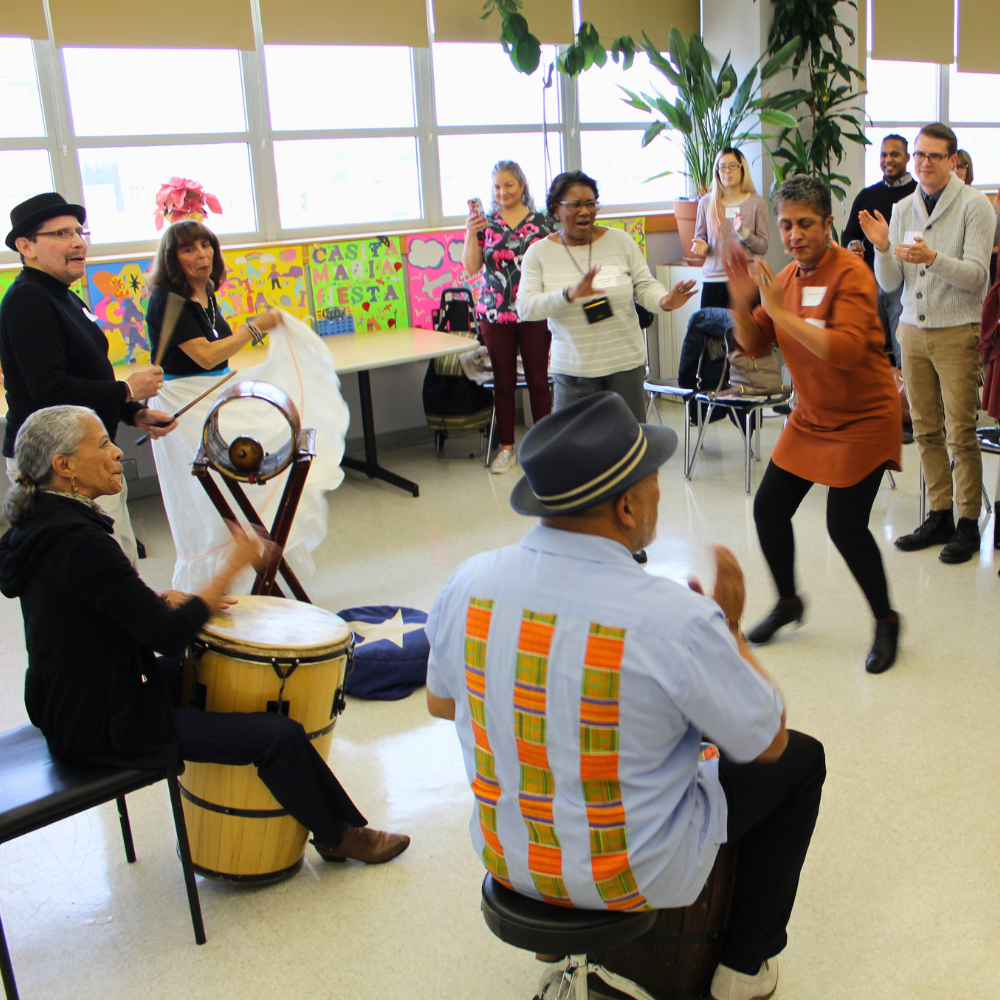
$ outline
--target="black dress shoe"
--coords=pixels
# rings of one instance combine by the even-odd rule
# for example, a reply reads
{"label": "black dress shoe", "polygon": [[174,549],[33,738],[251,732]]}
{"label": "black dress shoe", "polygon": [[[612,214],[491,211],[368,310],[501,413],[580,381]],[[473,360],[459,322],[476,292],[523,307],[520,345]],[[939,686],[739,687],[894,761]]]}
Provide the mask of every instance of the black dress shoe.
{"label": "black dress shoe", "polygon": [[897,613],[892,620],[876,621],[873,645],[866,661],[866,671],[872,674],[879,674],[889,669],[895,661],[897,653],[898,639],[900,628],[900,620]]}
{"label": "black dress shoe", "polygon": [[939,554],[939,559],[943,562],[952,564],[966,562],[979,553],[981,538],[977,520],[969,518],[959,518],[954,534]]}
{"label": "black dress shoe", "polygon": [[749,643],[762,644],[768,642],[779,629],[789,624],[802,621],[804,613],[804,605],[800,597],[796,597],[788,601],[780,600],[768,615],[755,626],[745,637]]}
{"label": "black dress shoe", "polygon": [[896,547],[904,551],[915,551],[935,545],[949,543],[956,531],[952,512],[950,508],[946,510],[931,511],[924,522],[912,533],[897,538],[894,543]]}
{"label": "black dress shoe", "polygon": [[632,554],[632,556],[635,562],[641,565],[645,565],[648,561],[648,556],[645,549],[642,549]]}

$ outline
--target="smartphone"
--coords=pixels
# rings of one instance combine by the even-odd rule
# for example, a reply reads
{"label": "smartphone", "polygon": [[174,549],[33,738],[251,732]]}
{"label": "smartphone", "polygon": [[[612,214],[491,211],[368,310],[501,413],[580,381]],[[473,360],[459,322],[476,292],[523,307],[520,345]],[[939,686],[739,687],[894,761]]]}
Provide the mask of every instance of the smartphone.
{"label": "smartphone", "polygon": [[467,199],[468,208],[469,206],[470,213],[484,216],[483,204],[481,199],[478,197]]}

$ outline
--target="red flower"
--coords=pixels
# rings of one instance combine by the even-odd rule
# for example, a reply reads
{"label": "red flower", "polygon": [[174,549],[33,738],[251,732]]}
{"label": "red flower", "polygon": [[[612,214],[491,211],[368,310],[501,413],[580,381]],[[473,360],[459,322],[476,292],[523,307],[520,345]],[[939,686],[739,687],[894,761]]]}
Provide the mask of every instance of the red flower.
{"label": "red flower", "polygon": [[188,179],[174,176],[162,186],[156,196],[157,211],[154,216],[157,230],[161,229],[165,220],[172,221],[175,216],[179,218],[194,213],[199,213],[203,216],[209,211],[218,214],[222,214],[221,204],[215,195],[205,192],[202,184]]}

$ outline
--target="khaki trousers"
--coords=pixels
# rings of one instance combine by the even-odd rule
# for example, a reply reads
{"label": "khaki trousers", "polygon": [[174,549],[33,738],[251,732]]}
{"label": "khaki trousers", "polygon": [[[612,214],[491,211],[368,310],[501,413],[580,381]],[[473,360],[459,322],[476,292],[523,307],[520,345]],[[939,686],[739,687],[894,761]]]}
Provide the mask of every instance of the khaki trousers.
{"label": "khaki trousers", "polygon": [[901,349],[903,378],[909,403],[914,435],[927,485],[931,511],[952,510],[953,484],[948,451],[954,460],[954,493],[958,517],[978,520],[981,508],[982,467],[981,452],[975,431],[979,402],[979,379],[981,363],[976,347],[980,324],[966,324],[954,327],[921,329],[901,322],[896,329]]}

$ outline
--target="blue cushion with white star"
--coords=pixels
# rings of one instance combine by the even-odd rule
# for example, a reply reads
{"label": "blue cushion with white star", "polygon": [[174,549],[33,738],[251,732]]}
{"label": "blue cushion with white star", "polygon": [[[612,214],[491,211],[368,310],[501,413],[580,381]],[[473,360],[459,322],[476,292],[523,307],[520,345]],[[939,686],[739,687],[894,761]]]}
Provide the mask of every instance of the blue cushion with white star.
{"label": "blue cushion with white star", "polygon": [[337,613],[356,634],[354,669],[346,684],[348,694],[375,700],[397,700],[409,696],[414,689],[426,683],[429,645],[424,628],[428,613],[416,609],[386,605],[349,608]]}

